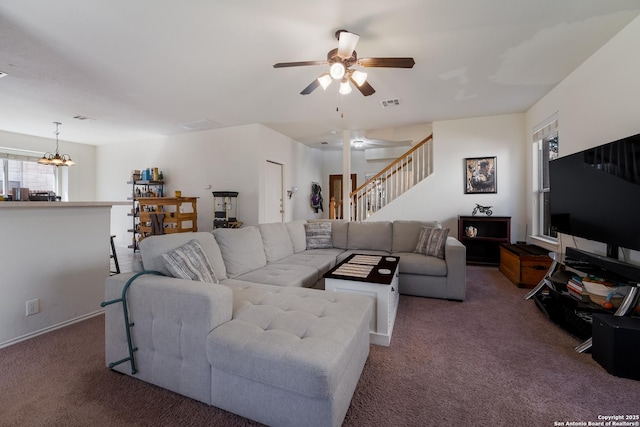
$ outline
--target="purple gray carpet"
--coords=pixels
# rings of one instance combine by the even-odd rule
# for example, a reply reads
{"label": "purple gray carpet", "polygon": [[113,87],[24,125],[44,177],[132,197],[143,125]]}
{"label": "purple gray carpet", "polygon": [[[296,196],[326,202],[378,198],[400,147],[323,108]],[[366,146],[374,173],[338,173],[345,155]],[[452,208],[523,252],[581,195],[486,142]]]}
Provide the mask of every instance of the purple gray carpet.
{"label": "purple gray carpet", "polygon": [[[611,376],[587,354],[577,354],[571,349],[580,342],[554,325],[529,301],[522,299],[527,290],[515,288],[496,268],[469,266],[468,271],[468,300],[462,303],[415,297],[402,296],[390,348],[371,345],[371,352],[345,420],[344,426],[553,426],[555,422],[599,422],[599,416],[640,414],[640,382]],[[104,368],[104,318],[99,316],[0,350],[0,426],[250,426],[256,423]]]}

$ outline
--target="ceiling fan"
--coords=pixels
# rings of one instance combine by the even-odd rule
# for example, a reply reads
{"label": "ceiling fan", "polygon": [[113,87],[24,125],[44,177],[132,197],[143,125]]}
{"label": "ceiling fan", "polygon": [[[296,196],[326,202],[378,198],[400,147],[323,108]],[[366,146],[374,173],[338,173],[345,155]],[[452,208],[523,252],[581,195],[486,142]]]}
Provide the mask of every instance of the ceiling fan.
{"label": "ceiling fan", "polygon": [[353,64],[364,67],[411,68],[415,65],[414,59],[410,57],[386,58],[358,58],[355,47],[359,39],[359,35],[343,30],[338,30],[335,35],[338,40],[338,47],[328,52],[326,60],[293,62],[278,63],[274,64],[274,68],[316,65],[330,65],[329,71],[323,74],[308,85],[300,94],[307,95],[312,93],[319,85],[326,89],[334,79],[340,81],[340,94],[347,94],[351,92],[350,81],[366,97],[376,92],[367,81],[367,73],[352,69]]}

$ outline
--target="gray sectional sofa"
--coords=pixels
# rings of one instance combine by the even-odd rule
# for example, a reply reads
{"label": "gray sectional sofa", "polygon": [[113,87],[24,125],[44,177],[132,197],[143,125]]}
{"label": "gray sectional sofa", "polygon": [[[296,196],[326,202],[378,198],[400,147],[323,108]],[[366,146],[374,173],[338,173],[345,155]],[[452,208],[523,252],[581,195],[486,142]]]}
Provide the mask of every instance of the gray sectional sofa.
{"label": "gray sectional sofa", "polygon": [[[372,300],[365,296],[323,291],[323,274],[352,253],[400,255],[400,293],[457,300],[465,300],[465,247],[453,237],[447,237],[443,259],[413,253],[422,226],[439,227],[439,223],[411,221],[349,223],[332,220],[331,225],[294,221],[288,223],[264,224],[236,229],[217,229],[212,232],[186,233],[149,237],[140,243],[143,270],[161,274],[126,273],[109,277],[105,284],[106,364],[116,362],[112,369],[265,424],[281,426],[339,426],[343,421],[369,352],[369,324],[374,309]],[[172,277],[164,255],[194,241],[205,255],[214,284]],[[307,249],[307,233],[317,227],[330,229],[330,237],[319,248]],[[129,354],[124,304],[113,302],[121,299],[126,286],[125,294],[135,366],[125,357]]]}

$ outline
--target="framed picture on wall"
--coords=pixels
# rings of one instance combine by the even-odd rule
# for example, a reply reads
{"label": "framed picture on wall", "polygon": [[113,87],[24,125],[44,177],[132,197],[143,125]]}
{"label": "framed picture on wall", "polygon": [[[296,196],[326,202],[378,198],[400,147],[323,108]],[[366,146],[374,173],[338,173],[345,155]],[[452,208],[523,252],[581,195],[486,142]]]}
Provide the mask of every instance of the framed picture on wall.
{"label": "framed picture on wall", "polygon": [[465,194],[492,193],[497,193],[497,173],[496,156],[492,157],[486,157],[468,158],[464,159],[465,175]]}

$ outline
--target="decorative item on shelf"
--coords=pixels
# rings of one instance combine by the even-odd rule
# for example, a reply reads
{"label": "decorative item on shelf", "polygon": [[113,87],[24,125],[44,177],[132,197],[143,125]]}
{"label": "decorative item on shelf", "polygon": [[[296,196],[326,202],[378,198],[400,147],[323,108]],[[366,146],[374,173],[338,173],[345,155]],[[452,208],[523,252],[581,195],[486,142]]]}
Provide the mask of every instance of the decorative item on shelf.
{"label": "decorative item on shelf", "polygon": [[244,222],[237,220],[237,202],[238,192],[228,191],[214,191],[212,192],[214,199],[214,215],[213,228],[240,228]]}
{"label": "decorative item on shelf", "polygon": [[46,152],[40,160],[38,160],[38,163],[43,165],[62,166],[72,166],[76,163],[71,159],[70,155],[66,154],[60,155],[59,152],[59,138],[58,140],[60,122],[53,122],[56,126],[55,134],[56,138],[56,149],[55,154],[50,153]]}
{"label": "decorative item on shelf", "polygon": [[287,190],[287,194],[289,199],[291,199],[293,195],[297,193],[298,191],[298,187],[294,186],[289,190]]}
{"label": "decorative item on shelf", "polygon": [[628,286],[622,285],[593,276],[590,275],[583,278],[582,283],[589,297],[592,302],[601,306],[606,309],[616,308],[619,307],[628,290]]}
{"label": "decorative item on shelf", "polygon": [[477,228],[473,226],[469,226],[465,227],[465,233],[468,237],[472,238],[477,236]]}
{"label": "decorative item on shelf", "polygon": [[476,205],[472,212],[472,215],[475,216],[478,212],[486,214],[487,216],[491,216],[493,212],[491,211],[492,206],[483,206],[476,203]]}

